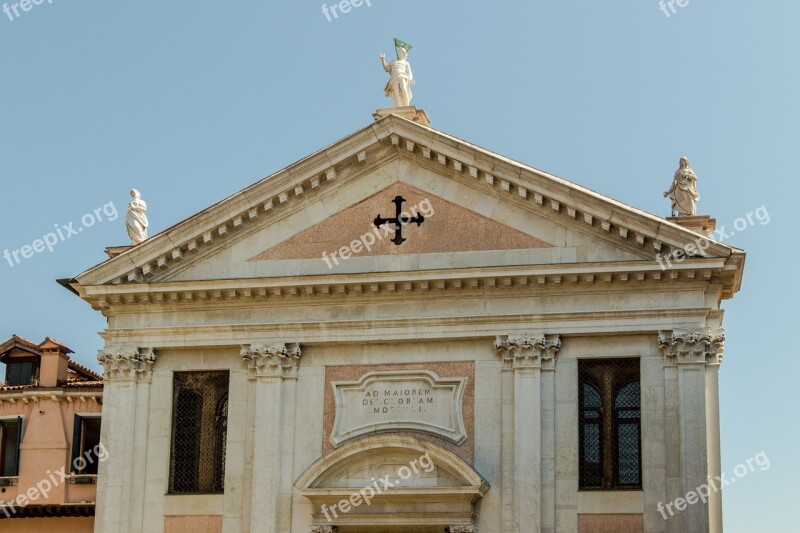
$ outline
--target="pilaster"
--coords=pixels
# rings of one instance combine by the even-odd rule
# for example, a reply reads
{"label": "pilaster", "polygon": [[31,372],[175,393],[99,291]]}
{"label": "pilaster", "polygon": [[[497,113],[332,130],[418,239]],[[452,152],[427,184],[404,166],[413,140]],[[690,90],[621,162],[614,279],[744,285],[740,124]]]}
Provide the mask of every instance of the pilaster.
{"label": "pilaster", "polygon": [[[539,533],[544,530],[553,530],[555,509],[554,492],[554,478],[552,474],[543,477],[543,471],[552,472],[554,468],[555,419],[553,415],[555,410],[554,380],[552,374],[555,367],[556,356],[561,346],[560,336],[543,334],[498,336],[495,345],[507,368],[513,369],[513,443],[505,442],[511,434],[504,431],[503,451],[513,450],[513,467],[511,467],[513,494],[503,494],[504,501],[513,496],[513,532],[518,533]],[[547,517],[547,524],[542,520]],[[504,465],[507,459],[503,456]]]}
{"label": "pilaster", "polygon": [[284,405],[284,380],[296,378],[301,356],[301,350],[299,344],[272,343],[257,342],[242,348],[241,355],[248,367],[255,400],[254,425],[254,453],[251,486],[250,533],[278,533],[280,520],[278,503],[281,492],[282,416]]}
{"label": "pilaster", "polygon": [[146,464],[149,391],[156,357],[152,349],[129,346],[112,346],[98,352],[98,360],[104,369],[104,388],[101,433],[101,441],[108,451],[108,460],[99,464],[95,526],[95,532],[114,531],[141,531],[144,508],[145,478],[143,469],[133,466]]}
{"label": "pilaster", "polygon": [[[668,498],[686,498],[688,494],[707,482],[708,477],[720,469],[719,420],[718,389],[716,378],[724,349],[725,334],[723,330],[702,329],[693,331],[662,331],[659,335],[659,344],[665,359],[666,378],[673,381],[673,393],[677,393],[677,428],[679,439],[680,456],[676,466],[674,454],[671,458],[673,463],[666,466],[673,475],[680,471],[680,493],[675,495],[676,483],[669,487]],[[698,501],[679,511],[678,519],[670,526],[670,531],[721,531],[721,494],[709,495],[708,502]],[[683,529],[677,529],[674,523],[680,523]]]}

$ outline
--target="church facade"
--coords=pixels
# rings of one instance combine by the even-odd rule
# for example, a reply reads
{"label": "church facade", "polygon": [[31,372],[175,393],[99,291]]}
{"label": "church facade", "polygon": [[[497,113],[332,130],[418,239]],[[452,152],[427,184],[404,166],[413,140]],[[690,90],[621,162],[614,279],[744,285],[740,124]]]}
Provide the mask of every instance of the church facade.
{"label": "church facade", "polygon": [[[721,303],[740,289],[745,254],[693,231],[397,115],[389,115],[134,247],[110,250],[110,259],[68,281],[70,287],[109,320],[99,358],[105,369],[102,436],[109,459],[100,465],[95,526],[97,532],[351,533],[384,532],[516,533],[553,532],[721,532],[721,494],[707,487],[707,477],[720,474],[718,375],[724,349]],[[687,494],[706,484],[702,499],[687,504]],[[703,253],[686,253],[698,239],[704,239]],[[667,266],[659,257],[679,257]]]}

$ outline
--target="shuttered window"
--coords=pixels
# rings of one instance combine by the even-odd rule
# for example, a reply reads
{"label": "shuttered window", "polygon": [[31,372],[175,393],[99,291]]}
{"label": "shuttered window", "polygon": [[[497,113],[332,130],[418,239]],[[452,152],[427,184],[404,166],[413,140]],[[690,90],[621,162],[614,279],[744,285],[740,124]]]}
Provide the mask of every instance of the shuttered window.
{"label": "shuttered window", "polygon": [[22,439],[22,434],[23,420],[21,416],[14,419],[8,419],[0,420],[0,477],[14,477],[19,475],[19,452]]}

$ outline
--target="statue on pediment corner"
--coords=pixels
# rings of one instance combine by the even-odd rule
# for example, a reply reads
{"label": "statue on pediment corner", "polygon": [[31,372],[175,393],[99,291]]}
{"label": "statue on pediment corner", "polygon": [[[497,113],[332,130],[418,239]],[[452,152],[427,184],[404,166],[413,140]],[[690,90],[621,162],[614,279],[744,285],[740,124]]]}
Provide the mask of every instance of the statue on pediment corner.
{"label": "statue on pediment corner", "polygon": [[140,192],[135,188],[130,191],[131,200],[129,204],[125,221],[128,234],[131,240],[131,245],[136,245],[147,240],[148,236],[147,230],[149,225],[146,213],[147,209],[146,203],[142,200]]}
{"label": "statue on pediment corner", "polygon": [[670,188],[663,196],[670,198],[672,205],[672,216],[696,216],[696,202],[700,200],[700,196],[697,190],[697,177],[690,165],[687,157],[682,157]]}

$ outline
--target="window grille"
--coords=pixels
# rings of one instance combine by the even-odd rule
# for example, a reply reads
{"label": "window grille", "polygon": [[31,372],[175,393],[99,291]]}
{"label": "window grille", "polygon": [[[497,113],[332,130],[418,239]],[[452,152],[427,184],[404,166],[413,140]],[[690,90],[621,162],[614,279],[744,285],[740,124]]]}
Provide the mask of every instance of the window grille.
{"label": "window grille", "polygon": [[216,446],[219,451],[216,455],[215,460],[215,492],[222,492],[224,485],[225,459],[226,457],[226,444],[228,412],[228,396],[226,393],[218,403],[215,421],[215,429],[217,440]]}
{"label": "window grille", "polygon": [[173,399],[172,451],[170,466],[170,493],[181,494],[222,493],[224,488],[224,476],[227,433],[227,413],[229,377],[229,372],[180,372],[174,374]]}
{"label": "window grille", "polygon": [[640,366],[639,359],[620,359],[583,360],[579,362],[579,453],[580,457],[579,474],[579,489],[604,489],[641,488],[641,459]]}

